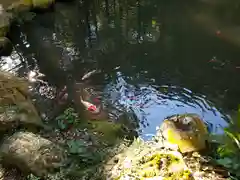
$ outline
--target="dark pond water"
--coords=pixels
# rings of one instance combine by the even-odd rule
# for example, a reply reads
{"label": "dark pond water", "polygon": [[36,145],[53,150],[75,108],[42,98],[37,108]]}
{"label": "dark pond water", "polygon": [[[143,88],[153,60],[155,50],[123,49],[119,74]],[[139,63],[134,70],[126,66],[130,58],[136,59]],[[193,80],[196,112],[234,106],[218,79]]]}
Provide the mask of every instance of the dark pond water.
{"label": "dark pond water", "polygon": [[2,58],[2,68],[10,70],[22,76],[31,70],[37,70],[46,75],[46,85],[36,85],[35,89],[43,99],[54,98],[50,93],[66,83],[66,75],[71,74],[78,81],[86,72],[97,69],[102,71],[94,80],[95,84],[100,87],[110,102],[115,106],[121,106],[127,111],[133,111],[141,123],[142,136],[146,138],[153,135],[161,121],[168,116],[180,113],[196,113],[206,121],[213,132],[221,133],[221,127],[226,125],[226,116],[237,108],[240,98],[240,87],[238,83],[240,79],[240,21],[236,17],[240,14],[238,1],[231,3],[227,1],[201,0],[182,1],[172,0],[167,1],[161,0],[98,0],[88,2],[76,1],[69,3],[60,3],[56,5],[55,11],[34,16],[32,21],[14,26],[11,35],[16,48],[11,57]]}

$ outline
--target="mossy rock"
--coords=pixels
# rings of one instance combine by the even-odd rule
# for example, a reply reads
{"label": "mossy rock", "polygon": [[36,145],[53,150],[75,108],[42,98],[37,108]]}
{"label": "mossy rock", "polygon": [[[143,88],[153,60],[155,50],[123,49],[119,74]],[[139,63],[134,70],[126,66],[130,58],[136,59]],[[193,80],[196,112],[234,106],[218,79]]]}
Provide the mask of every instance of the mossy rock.
{"label": "mossy rock", "polygon": [[16,125],[20,124],[25,125],[33,125],[43,127],[43,124],[38,112],[30,98],[30,95],[28,89],[28,82],[21,78],[15,76],[10,73],[4,72],[0,72],[0,92],[1,96],[0,103],[1,104],[0,109],[0,124],[1,126],[0,130],[7,130],[15,127],[11,125]]}
{"label": "mossy rock", "polygon": [[158,143],[152,142],[146,142],[136,139],[131,146],[127,148],[120,154],[115,157],[118,160],[116,165],[114,165],[110,172],[105,171],[109,179],[123,180],[124,179],[139,179],[137,180],[156,179],[170,180],[177,179],[184,179],[189,180],[193,178],[190,172],[184,162],[181,153],[160,147]]}
{"label": "mossy rock", "polygon": [[204,123],[197,115],[193,114],[186,114],[178,116],[174,116],[168,119],[164,120],[160,128],[157,136],[160,137],[162,136],[165,139],[170,143],[178,145],[179,148],[182,153],[184,153],[202,150],[206,148],[206,142],[208,133],[207,128]]}

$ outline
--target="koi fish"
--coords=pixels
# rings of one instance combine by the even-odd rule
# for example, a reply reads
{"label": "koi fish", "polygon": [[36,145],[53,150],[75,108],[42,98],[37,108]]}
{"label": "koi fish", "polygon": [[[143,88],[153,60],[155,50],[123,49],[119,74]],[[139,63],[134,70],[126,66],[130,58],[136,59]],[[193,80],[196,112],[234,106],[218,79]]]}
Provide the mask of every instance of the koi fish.
{"label": "koi fish", "polygon": [[83,105],[84,106],[86,110],[90,111],[90,112],[95,114],[100,113],[101,109],[101,106],[97,106],[87,101],[84,101],[81,96],[80,100]]}
{"label": "koi fish", "polygon": [[83,81],[87,79],[91,76],[96,73],[99,73],[101,71],[99,70],[95,70],[97,69],[93,70],[85,74],[82,78]]}

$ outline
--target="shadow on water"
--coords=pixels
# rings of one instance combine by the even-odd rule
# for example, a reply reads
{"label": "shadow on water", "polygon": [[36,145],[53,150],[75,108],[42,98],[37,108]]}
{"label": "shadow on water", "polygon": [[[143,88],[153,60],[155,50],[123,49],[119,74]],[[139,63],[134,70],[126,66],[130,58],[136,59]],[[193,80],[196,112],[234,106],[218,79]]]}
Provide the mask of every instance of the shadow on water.
{"label": "shadow on water", "polygon": [[217,14],[209,24],[209,19],[201,16],[203,11],[207,10],[205,15],[214,15],[222,11],[218,6],[223,8],[228,6],[210,3],[206,0],[198,1],[184,1],[134,0],[130,1],[107,0],[85,1],[79,1],[63,4],[57,4],[54,12],[49,12],[35,16],[33,21],[13,27],[11,35],[17,50],[9,57],[1,60],[16,66],[15,72],[21,75],[33,69],[37,70],[46,75],[47,87],[52,87],[49,92],[60,88],[67,83],[66,75],[71,74],[77,81],[85,73],[96,68],[103,71],[94,82],[101,86],[106,95],[110,95],[110,100],[114,101],[115,105],[133,111],[142,123],[142,135],[154,134],[156,128],[165,117],[180,113],[197,113],[209,124],[212,131],[220,132],[219,126],[226,126],[226,115],[221,111],[228,112],[236,108],[239,101],[239,87],[237,83],[239,79],[239,63],[240,51],[236,41],[231,41],[232,36],[227,31],[221,32],[221,29],[229,27],[237,28],[239,24],[235,21],[225,26],[223,22],[218,23],[219,19]]}

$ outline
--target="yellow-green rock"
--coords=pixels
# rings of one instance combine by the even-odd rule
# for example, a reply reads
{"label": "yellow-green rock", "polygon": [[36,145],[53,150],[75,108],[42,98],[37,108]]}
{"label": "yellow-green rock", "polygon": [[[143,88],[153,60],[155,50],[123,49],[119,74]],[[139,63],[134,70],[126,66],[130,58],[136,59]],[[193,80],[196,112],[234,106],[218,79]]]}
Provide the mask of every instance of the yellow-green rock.
{"label": "yellow-green rock", "polygon": [[32,9],[33,5],[32,4],[32,0],[19,0],[17,1],[15,0],[12,4],[7,7],[7,10],[10,11],[10,10],[16,13],[22,12],[25,11],[30,11],[28,10]]}
{"label": "yellow-green rock", "polygon": [[186,114],[184,115],[171,117],[171,118],[164,120],[159,130],[165,139],[170,143],[178,145],[179,148],[182,153],[197,151],[198,151],[202,150],[206,148],[206,143],[208,132],[206,127],[204,123],[197,115],[191,114]]}
{"label": "yellow-green rock", "polygon": [[56,0],[32,0],[32,4],[34,8],[47,8],[52,5],[55,1]]}

